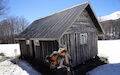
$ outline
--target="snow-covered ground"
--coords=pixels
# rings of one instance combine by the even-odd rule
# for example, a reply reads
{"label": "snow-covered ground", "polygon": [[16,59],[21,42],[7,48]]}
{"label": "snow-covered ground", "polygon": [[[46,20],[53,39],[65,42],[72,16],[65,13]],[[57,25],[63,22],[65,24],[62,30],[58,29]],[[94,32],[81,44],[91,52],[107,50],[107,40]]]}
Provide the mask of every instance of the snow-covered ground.
{"label": "snow-covered ground", "polygon": [[107,57],[110,64],[103,65],[96,68],[91,71],[88,72],[87,75],[120,75],[120,40],[101,40],[103,41],[98,41],[98,55],[103,57]]}
{"label": "snow-covered ground", "polygon": [[3,60],[7,60],[7,58],[3,56],[0,56],[0,62],[5,61]]}
{"label": "snow-covered ground", "polygon": [[101,40],[103,41],[98,41],[98,56],[100,56],[108,58],[109,63],[120,63],[120,40]]}
{"label": "snow-covered ground", "polygon": [[7,57],[12,57],[20,55],[20,48],[19,44],[0,44],[0,53],[5,53],[3,54]]}
{"label": "snow-covered ground", "polygon": [[[32,67],[29,63],[25,61],[20,59],[18,60],[18,64],[13,64],[16,62],[15,59],[13,61],[13,57],[20,55],[20,48],[19,44],[0,44],[0,53],[2,53],[6,56],[0,56],[0,75],[42,75],[33,68]],[[9,59],[5,57],[10,57],[10,59]],[[12,60],[11,58],[12,56]]]}
{"label": "snow-covered ground", "polygon": [[[98,67],[87,73],[89,75],[120,75],[120,40],[100,40],[102,41],[98,41],[98,56],[105,57],[107,57],[110,64],[103,65]],[[13,64],[10,60],[6,60],[2,62],[0,62],[0,75],[42,75],[34,69],[33,69],[31,65],[25,61],[19,59],[18,64]],[[17,45],[12,44],[15,46],[9,45],[11,46],[7,45],[6,44],[6,48],[5,45],[3,49],[3,46],[0,45],[0,53],[4,53],[6,57],[7,56],[13,56],[11,57],[15,56],[15,54],[14,50],[17,49],[17,55],[20,55],[19,47],[18,43]],[[2,58],[1,56],[0,58]]]}
{"label": "snow-covered ground", "polygon": [[40,73],[33,69],[31,65],[25,61],[20,59],[19,59],[17,64],[13,64],[15,63],[15,60],[11,61],[10,60],[6,60],[2,62],[0,62],[0,75],[42,75]]}

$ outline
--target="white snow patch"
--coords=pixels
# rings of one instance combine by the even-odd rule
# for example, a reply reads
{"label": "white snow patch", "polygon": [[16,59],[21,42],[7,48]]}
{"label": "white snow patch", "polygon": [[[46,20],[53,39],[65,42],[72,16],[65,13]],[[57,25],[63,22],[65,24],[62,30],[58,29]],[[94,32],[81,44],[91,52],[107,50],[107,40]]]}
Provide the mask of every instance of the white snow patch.
{"label": "white snow patch", "polygon": [[111,20],[115,20],[120,18],[120,11],[117,11],[111,14],[106,16],[99,17],[97,18],[101,21]]}
{"label": "white snow patch", "polygon": [[[31,65],[25,61],[24,61],[20,59],[19,58],[18,64],[14,64],[9,60],[4,61],[0,63],[0,75],[42,75],[40,73],[33,69]],[[14,61],[15,61],[15,60],[14,59]]]}
{"label": "white snow patch", "polygon": [[0,74],[3,75],[29,75],[26,71],[22,70],[19,66],[15,65],[9,61],[6,60],[6,61],[0,63]]}
{"label": "white snow patch", "polygon": [[[20,48],[19,44],[0,44],[0,53],[5,53],[3,54],[7,57],[12,57],[20,55]],[[16,50],[16,51],[15,52],[15,50]]]}
{"label": "white snow patch", "polygon": [[120,63],[120,40],[101,40],[103,41],[98,41],[98,56],[107,57],[110,64],[111,63]]}
{"label": "white snow patch", "polygon": [[98,56],[105,57],[107,57],[110,64],[103,65],[96,68],[86,73],[88,74],[85,75],[120,75],[120,40],[100,40],[102,41],[98,41]]}

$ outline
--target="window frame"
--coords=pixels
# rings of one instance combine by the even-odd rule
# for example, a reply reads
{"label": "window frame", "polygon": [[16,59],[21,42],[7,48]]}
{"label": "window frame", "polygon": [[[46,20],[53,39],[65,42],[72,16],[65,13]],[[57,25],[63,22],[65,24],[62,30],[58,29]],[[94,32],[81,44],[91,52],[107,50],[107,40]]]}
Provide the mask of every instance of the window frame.
{"label": "window frame", "polygon": [[80,45],[88,44],[87,43],[87,39],[88,37],[87,33],[81,33],[80,36]]}
{"label": "window frame", "polygon": [[40,46],[40,44],[39,40],[34,40],[34,45],[36,46]]}
{"label": "window frame", "polygon": [[26,40],[26,45],[30,45],[30,40]]}

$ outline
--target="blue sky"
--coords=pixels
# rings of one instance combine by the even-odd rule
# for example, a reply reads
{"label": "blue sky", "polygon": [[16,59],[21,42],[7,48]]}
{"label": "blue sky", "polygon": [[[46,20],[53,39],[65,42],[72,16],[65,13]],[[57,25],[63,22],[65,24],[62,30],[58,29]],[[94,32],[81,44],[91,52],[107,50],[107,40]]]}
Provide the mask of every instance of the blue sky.
{"label": "blue sky", "polygon": [[35,20],[40,18],[54,13],[67,8],[71,7],[75,5],[77,5],[81,3],[83,3],[87,1],[90,1],[92,7],[97,17],[98,16],[103,16],[108,15],[116,11],[120,11],[120,0],[9,0],[8,6],[10,7],[9,14],[10,15],[22,16],[26,18],[30,23],[34,21]]}

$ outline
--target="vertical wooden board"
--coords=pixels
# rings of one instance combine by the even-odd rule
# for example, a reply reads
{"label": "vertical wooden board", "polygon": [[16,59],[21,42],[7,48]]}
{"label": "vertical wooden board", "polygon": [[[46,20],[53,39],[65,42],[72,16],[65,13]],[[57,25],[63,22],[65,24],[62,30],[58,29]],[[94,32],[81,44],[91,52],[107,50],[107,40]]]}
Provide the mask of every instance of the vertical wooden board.
{"label": "vertical wooden board", "polygon": [[60,38],[60,44],[61,42],[60,48],[63,44],[63,38],[64,37]]}
{"label": "vertical wooden board", "polygon": [[49,52],[48,51],[48,41],[45,46],[46,46],[46,54],[47,56]]}
{"label": "vertical wooden board", "polygon": [[30,50],[30,57],[32,57],[32,40],[30,40],[30,47],[29,52]]}
{"label": "vertical wooden board", "polygon": [[34,56],[34,49],[33,46],[34,48],[33,41],[34,40],[31,40],[30,43],[30,56],[33,60]]}
{"label": "vertical wooden board", "polygon": [[54,50],[54,48],[53,41],[51,41],[51,46],[52,44],[51,48],[53,52]]}
{"label": "vertical wooden board", "polygon": [[81,56],[80,49],[81,51],[80,46],[80,36],[79,35],[81,34],[77,34],[77,38],[78,44],[77,46],[78,50],[77,54],[78,56],[78,62],[81,63]]}
{"label": "vertical wooden board", "polygon": [[70,45],[69,38],[69,34],[66,34],[67,38],[67,46],[68,52],[70,55],[71,57],[71,55],[70,52],[71,54],[70,49]]}
{"label": "vertical wooden board", "polygon": [[[87,48],[88,45],[86,44],[89,42],[87,42],[86,41],[85,48],[85,54],[86,54],[85,58],[87,59],[84,60],[88,59],[89,55],[88,56],[89,52]],[[88,41],[88,33],[87,34],[87,41]]]}
{"label": "vertical wooden board", "polygon": [[75,34],[72,34],[73,38],[72,40],[73,44],[73,50],[75,51],[73,51],[75,64],[76,66],[76,45],[75,38]]}
{"label": "vertical wooden board", "polygon": [[[67,33],[66,35],[66,44],[69,55],[70,53],[70,49],[69,46],[70,48],[69,43],[69,37]],[[70,54],[70,56],[71,56],[71,55]]]}
{"label": "vertical wooden board", "polygon": [[[83,61],[83,47],[84,46],[80,45],[80,49],[81,57],[81,61]],[[80,39],[80,41],[81,41],[81,40]]]}
{"label": "vertical wooden board", "polygon": [[43,42],[39,41],[40,45],[40,50],[39,48],[40,52],[40,58],[42,61],[43,56],[42,52],[43,54],[42,49],[42,43]]}
{"label": "vertical wooden board", "polygon": [[98,54],[98,36],[96,31],[95,34],[95,44],[96,50],[96,54]]}
{"label": "vertical wooden board", "polygon": [[40,59],[40,47],[38,46],[36,46],[36,50],[37,54],[36,52],[37,59]]}
{"label": "vertical wooden board", "polygon": [[78,59],[79,56],[78,53],[78,41],[77,34],[75,34],[75,39],[76,51],[76,64],[78,64],[79,57]]}
{"label": "vertical wooden board", "polygon": [[90,55],[91,57],[93,52],[92,49],[92,33],[90,31]]}
{"label": "vertical wooden board", "polygon": [[25,52],[26,48],[25,41],[22,41],[21,44],[22,48],[23,56],[25,56]]}
{"label": "vertical wooden board", "polygon": [[70,49],[69,46],[70,48],[69,43],[69,37],[67,33],[66,36],[66,44],[68,51],[69,55],[70,53]]}
{"label": "vertical wooden board", "polygon": [[75,34],[72,34],[73,38],[72,40],[73,44],[72,43],[73,46],[73,50],[74,60],[75,66],[76,64],[76,51],[75,38]]}
{"label": "vertical wooden board", "polygon": [[89,54],[90,52],[89,47],[89,43],[90,37],[88,32],[87,34],[88,34],[87,41],[87,45],[88,57],[91,55]]}
{"label": "vertical wooden board", "polygon": [[89,39],[88,43],[89,47],[89,56],[91,56],[91,33],[89,31]]}
{"label": "vertical wooden board", "polygon": [[73,50],[74,61],[75,65],[76,65],[76,56],[75,51],[76,53],[75,44],[75,34],[72,34],[73,38],[72,39],[73,44],[72,42]]}
{"label": "vertical wooden board", "polygon": [[71,41],[70,34],[66,34],[68,35],[68,40],[69,52],[72,57],[72,53],[71,50],[72,52],[71,47]]}
{"label": "vertical wooden board", "polygon": [[90,56],[94,55],[93,54],[93,46],[92,48],[93,44],[92,46],[93,42],[92,37],[93,39],[92,35],[93,36],[92,32],[90,33],[91,35],[91,43],[90,41],[91,45],[90,43],[91,47],[90,45],[91,49],[90,47],[91,51],[90,49],[91,54],[90,52],[91,55]]}
{"label": "vertical wooden board", "polygon": [[97,41],[98,41],[96,32],[94,32],[94,41],[95,53],[94,55],[97,55],[98,51],[97,53],[98,50],[97,49]]}
{"label": "vertical wooden board", "polygon": [[92,41],[93,39],[92,43],[93,55],[94,56],[96,52],[95,51],[95,42],[94,44],[95,40],[95,36],[93,31],[92,33],[93,34],[92,38],[93,36]]}
{"label": "vertical wooden board", "polygon": [[37,55],[36,52],[37,54],[36,47],[33,39],[34,46],[33,44],[35,53],[35,60],[37,57]]}
{"label": "vertical wooden board", "polygon": [[94,41],[94,33],[92,31],[92,43],[91,41],[92,45],[92,56],[94,56],[95,52]]}
{"label": "vertical wooden board", "polygon": [[80,61],[82,61],[82,48],[80,42],[81,42],[80,37],[80,33],[79,35],[79,51],[80,57]]}
{"label": "vertical wooden board", "polygon": [[48,42],[44,41],[46,42],[43,42],[44,47],[43,52],[44,50],[44,59],[43,57],[44,61],[46,56],[47,55],[46,50],[46,43]]}
{"label": "vertical wooden board", "polygon": [[66,39],[65,38],[65,34],[63,37],[63,46],[67,45],[65,43]]}
{"label": "vertical wooden board", "polygon": [[30,52],[29,48],[30,46],[29,45],[25,45],[26,47],[25,54],[26,58],[29,57]]}
{"label": "vertical wooden board", "polygon": [[79,58],[78,53],[78,40],[77,42],[78,38],[77,40],[77,34],[73,34],[75,35],[75,53],[76,61],[76,65],[78,65],[78,58],[79,60],[78,56]]}
{"label": "vertical wooden board", "polygon": [[41,42],[42,54],[41,52],[42,56],[42,61],[44,58],[44,45],[42,40]]}
{"label": "vertical wooden board", "polygon": [[67,46],[67,35],[65,34],[64,36],[66,37],[64,39],[66,40],[64,40],[66,48]]}
{"label": "vertical wooden board", "polygon": [[74,65],[74,61],[73,58],[74,60],[73,51],[72,40],[72,36],[73,35],[69,34],[70,40],[70,51],[73,62],[73,66]]}
{"label": "vertical wooden board", "polygon": [[49,41],[47,44],[48,56],[51,52],[49,43],[50,45],[50,43]]}
{"label": "vertical wooden board", "polygon": [[82,47],[82,56],[84,62],[85,57],[84,46],[83,44]]}
{"label": "vertical wooden board", "polygon": [[91,40],[92,38],[91,45],[92,48],[91,49],[91,57],[93,57],[95,53],[95,49],[94,42],[94,32],[91,32]]}
{"label": "vertical wooden board", "polygon": [[46,46],[47,48],[46,43],[48,42],[44,41],[43,43],[44,49],[43,48],[44,54],[44,58],[43,58],[44,60],[47,54],[46,53]]}
{"label": "vertical wooden board", "polygon": [[87,60],[89,58],[88,53],[89,55],[87,48],[87,44],[85,44],[85,46],[86,58]]}
{"label": "vertical wooden board", "polygon": [[63,44],[63,36],[61,39],[61,47]]}
{"label": "vertical wooden board", "polygon": [[57,41],[57,39],[55,42],[56,46],[56,50],[60,49],[59,48],[59,45]]}

